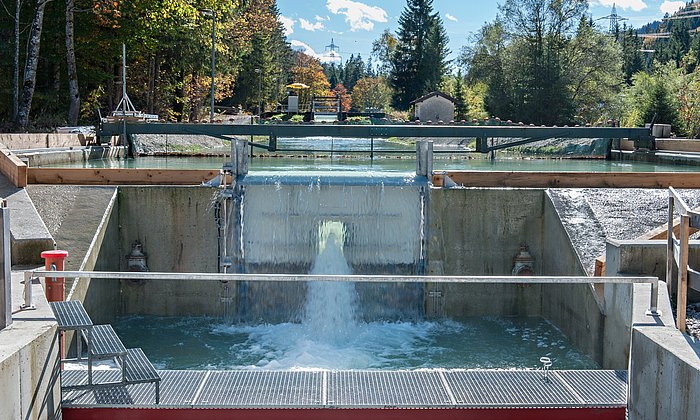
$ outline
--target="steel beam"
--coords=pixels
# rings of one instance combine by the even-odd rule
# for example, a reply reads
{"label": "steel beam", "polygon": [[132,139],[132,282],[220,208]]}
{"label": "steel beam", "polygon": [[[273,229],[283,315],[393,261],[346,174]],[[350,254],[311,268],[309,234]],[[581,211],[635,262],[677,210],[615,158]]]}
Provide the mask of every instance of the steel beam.
{"label": "steel beam", "polygon": [[[203,124],[139,123],[127,123],[126,128],[129,134],[156,134],[226,136],[273,136],[279,138],[293,138],[329,136],[339,138],[377,138],[400,137],[431,138],[516,138],[538,140],[553,138],[624,138],[632,140],[653,140],[650,129],[646,128],[588,127],[542,127],[520,126],[470,126],[448,125],[346,125],[324,124],[275,124],[249,125]],[[119,135],[124,129],[117,123],[103,122],[98,129],[97,135],[101,137]]]}

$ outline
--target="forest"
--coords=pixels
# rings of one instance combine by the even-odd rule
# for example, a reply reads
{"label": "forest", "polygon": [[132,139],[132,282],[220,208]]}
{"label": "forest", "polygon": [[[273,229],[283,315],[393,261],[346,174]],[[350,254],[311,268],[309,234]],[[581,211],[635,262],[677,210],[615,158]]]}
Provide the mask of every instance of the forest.
{"label": "forest", "polygon": [[[697,34],[700,19],[670,18],[636,29],[622,25],[608,28],[591,18],[586,0],[502,0],[497,16],[463,41],[461,51],[449,51],[447,33],[432,0],[407,0],[395,31],[386,30],[373,42],[371,57],[353,55],[343,62],[329,64],[290,48],[275,0],[0,0],[0,115],[0,131],[42,131],[61,126],[97,123],[100,115],[114,110],[122,95],[122,44],[126,45],[129,96],[139,109],[167,121],[207,121],[209,113],[212,35],[216,59],[214,75],[216,108],[235,109],[272,116],[286,95],[289,83],[302,83],[310,87],[300,92],[302,101],[317,96],[340,95],[343,111],[370,112],[383,111],[396,120],[409,120],[412,100],[437,89],[457,99],[457,120],[473,121],[489,118],[540,125],[606,125],[639,126],[652,121],[672,124],[675,135],[700,137],[700,38]],[[691,1],[678,15],[700,13],[700,6]],[[647,36],[650,32],[663,33],[658,37]]]}

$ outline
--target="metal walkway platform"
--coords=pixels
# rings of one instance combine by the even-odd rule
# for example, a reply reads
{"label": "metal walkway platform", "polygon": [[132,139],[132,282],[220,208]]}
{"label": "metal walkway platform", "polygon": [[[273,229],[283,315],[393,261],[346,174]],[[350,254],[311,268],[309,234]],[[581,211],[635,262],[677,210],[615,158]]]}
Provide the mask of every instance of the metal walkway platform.
{"label": "metal walkway platform", "polygon": [[[152,388],[145,384],[129,385],[108,389],[64,391],[62,404],[64,419],[82,419],[107,418],[118,413],[120,419],[194,418],[219,419],[237,412],[246,418],[314,418],[314,412],[321,418],[364,418],[370,410],[372,418],[392,418],[377,413],[402,410],[406,419],[432,409],[431,420],[454,417],[454,410],[460,411],[462,418],[502,418],[496,414],[506,409],[512,417],[514,410],[523,409],[525,414],[519,418],[624,419],[626,403],[627,375],[626,371],[550,371],[546,380],[542,371],[488,370],[427,370],[417,371],[158,371],[162,379],[160,405],[153,405]],[[464,414],[471,410],[482,415],[471,417]],[[547,413],[558,416],[567,417],[547,417]]]}

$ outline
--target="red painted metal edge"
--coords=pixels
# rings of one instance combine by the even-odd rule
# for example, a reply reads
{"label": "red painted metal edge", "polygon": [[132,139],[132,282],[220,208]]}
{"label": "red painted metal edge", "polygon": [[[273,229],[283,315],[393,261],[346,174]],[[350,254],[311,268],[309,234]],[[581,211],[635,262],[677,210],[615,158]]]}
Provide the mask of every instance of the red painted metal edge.
{"label": "red painted metal edge", "polygon": [[625,420],[625,407],[619,408],[588,408],[566,409],[520,408],[478,409],[474,408],[456,409],[304,409],[166,409],[116,408],[62,408],[63,420],[225,420],[237,419],[254,420],[312,420],[316,419],[349,420],[406,420],[419,419],[442,420],[613,420]]}

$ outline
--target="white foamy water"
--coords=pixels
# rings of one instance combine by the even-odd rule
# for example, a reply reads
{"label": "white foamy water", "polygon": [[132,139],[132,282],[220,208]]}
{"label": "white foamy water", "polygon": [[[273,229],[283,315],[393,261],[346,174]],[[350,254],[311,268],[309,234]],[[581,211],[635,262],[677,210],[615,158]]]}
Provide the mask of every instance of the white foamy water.
{"label": "white foamy water", "polygon": [[[342,344],[355,335],[358,327],[356,320],[357,296],[354,283],[328,282],[310,282],[307,287],[307,296],[305,304],[303,324],[306,334],[321,343]],[[321,225],[321,250],[316,258],[310,274],[315,275],[351,275],[352,271],[342,253],[342,224],[330,224]]]}

